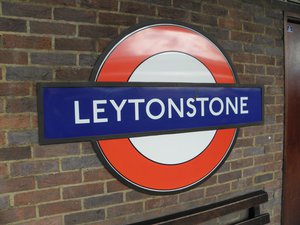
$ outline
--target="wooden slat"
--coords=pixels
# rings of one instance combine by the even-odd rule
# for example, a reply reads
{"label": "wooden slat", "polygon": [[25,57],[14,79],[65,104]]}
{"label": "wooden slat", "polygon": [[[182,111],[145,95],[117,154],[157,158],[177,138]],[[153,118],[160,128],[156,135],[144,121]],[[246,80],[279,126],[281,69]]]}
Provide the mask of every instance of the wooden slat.
{"label": "wooden slat", "polygon": [[268,214],[263,214],[261,215],[260,215],[254,218],[250,219],[248,219],[248,220],[233,224],[234,225],[261,225],[266,224],[270,222],[270,215]]}
{"label": "wooden slat", "polygon": [[249,209],[260,204],[268,201],[268,194],[264,191],[258,191],[250,193],[241,196],[235,197],[230,199],[207,205],[199,207],[193,209],[172,214],[144,221],[131,224],[136,225],[165,224],[163,225],[170,224],[174,225],[179,224],[195,224],[195,221],[200,222],[205,221],[225,215],[234,212],[244,209]]}

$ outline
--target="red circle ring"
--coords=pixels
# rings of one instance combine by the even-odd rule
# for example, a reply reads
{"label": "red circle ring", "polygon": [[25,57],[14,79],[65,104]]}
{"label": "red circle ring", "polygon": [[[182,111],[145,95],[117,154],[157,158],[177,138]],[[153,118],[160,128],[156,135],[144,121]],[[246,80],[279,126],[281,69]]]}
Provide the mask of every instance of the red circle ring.
{"label": "red circle ring", "polygon": [[[209,70],[218,84],[237,84],[238,82],[232,63],[217,44],[201,32],[186,24],[172,21],[157,21],[157,22],[145,24],[133,27],[129,29],[121,36],[108,46],[98,59],[92,73],[91,80],[97,82],[127,82],[133,72],[143,61],[152,56],[163,52],[174,51],[185,53],[194,57],[204,64]],[[203,152],[193,159],[184,163],[173,165],[165,165],[157,163],[146,158],[137,151],[128,138],[113,139],[97,141],[94,145],[99,157],[106,167],[122,182],[141,191],[162,194],[182,191],[202,182],[212,175],[222,164],[226,159],[229,154],[238,134],[238,128],[230,128],[228,129],[218,129],[213,139],[207,148]]]}

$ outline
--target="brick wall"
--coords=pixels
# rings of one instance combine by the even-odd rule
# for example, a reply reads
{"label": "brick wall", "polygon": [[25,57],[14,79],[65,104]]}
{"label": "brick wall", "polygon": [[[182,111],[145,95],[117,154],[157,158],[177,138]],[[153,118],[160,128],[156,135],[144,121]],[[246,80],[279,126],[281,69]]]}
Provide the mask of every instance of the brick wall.
{"label": "brick wall", "polygon": [[[0,0],[0,224],[121,224],[149,218],[214,202],[251,191],[263,189],[268,192],[270,201],[264,205],[263,210],[271,214],[271,224],[280,224],[282,176],[283,124],[284,83],[283,68],[283,13],[279,6],[272,8],[274,1],[220,0],[132,0],[38,0],[14,1]],[[37,82],[87,81],[95,61],[105,46],[126,28],[137,23],[157,19],[174,19],[186,22],[206,31],[223,46],[232,60],[242,84],[261,84],[265,86],[265,125],[244,128],[240,130],[239,136],[231,155],[219,171],[204,183],[189,191],[174,195],[164,196],[152,196],[134,191],[124,186],[113,178],[102,166],[89,143],[80,143],[40,146],[37,139],[37,115],[35,86]],[[221,224],[241,217],[244,213],[237,213],[208,222],[208,224]]]}

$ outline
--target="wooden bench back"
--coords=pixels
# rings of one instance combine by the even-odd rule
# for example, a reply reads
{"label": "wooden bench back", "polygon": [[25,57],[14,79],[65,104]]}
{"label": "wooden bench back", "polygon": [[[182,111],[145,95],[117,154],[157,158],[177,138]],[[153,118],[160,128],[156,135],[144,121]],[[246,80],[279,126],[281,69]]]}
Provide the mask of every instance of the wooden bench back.
{"label": "wooden bench back", "polygon": [[270,218],[269,214],[260,214],[260,204],[264,203],[268,201],[268,196],[266,192],[261,190],[262,191],[257,191],[215,203],[208,205],[202,206],[192,209],[160,217],[134,223],[131,225],[148,225],[152,224],[167,225],[165,224],[174,225],[181,225],[185,224],[192,225],[222,216],[241,210],[249,209],[248,218],[242,221],[234,224],[237,225],[253,225],[260,224],[258,225],[266,224],[270,222]]}

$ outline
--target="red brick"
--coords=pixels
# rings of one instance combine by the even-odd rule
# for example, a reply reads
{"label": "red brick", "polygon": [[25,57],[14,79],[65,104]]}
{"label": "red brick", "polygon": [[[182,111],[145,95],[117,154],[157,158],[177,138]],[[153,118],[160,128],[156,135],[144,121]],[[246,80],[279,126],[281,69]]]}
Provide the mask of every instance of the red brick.
{"label": "red brick", "polygon": [[82,151],[81,149],[82,154],[89,154],[87,155],[91,154],[95,154],[95,152],[93,148],[93,145],[89,142],[85,142],[83,143],[82,144]]}
{"label": "red brick", "polygon": [[33,148],[33,152],[35,157],[40,158],[56,157],[63,156],[78,155],[80,152],[79,144],[75,143],[70,143],[72,144],[66,144],[46,145],[35,145]]}
{"label": "red brick", "polygon": [[201,3],[203,2],[187,1],[177,0],[173,0],[173,5],[174,7],[183,9],[190,10],[198,12],[200,12],[203,4]]}
{"label": "red brick", "polygon": [[85,199],[84,200],[84,207],[87,209],[103,207],[105,206],[105,207],[122,203],[123,201],[123,193],[115,193],[113,194],[108,194],[92,197]]}
{"label": "red brick", "polygon": [[3,15],[15,16],[22,17],[31,17],[36,18],[51,19],[51,8],[49,7],[33,5],[18,3],[7,2],[3,2],[2,5],[2,11]]}
{"label": "red brick", "polygon": [[225,174],[220,174],[218,177],[218,182],[220,183],[224,183],[229,181],[233,181],[238,179],[241,178],[242,174],[241,171],[232,171],[234,172],[223,173]]}
{"label": "red brick", "polygon": [[228,161],[233,161],[242,157],[243,153],[243,149],[234,149],[232,153],[233,154],[230,154],[227,160],[228,164],[230,162]]}
{"label": "red brick", "polygon": [[249,147],[253,145],[253,140],[254,142],[253,138],[241,138],[237,139],[235,146],[236,148],[241,147]]}
{"label": "red brick", "polygon": [[77,9],[63,8],[55,8],[54,11],[54,19],[59,20],[64,20],[71,21],[82,22],[95,23],[96,21],[96,12],[92,11],[81,10]]}
{"label": "red brick", "polygon": [[[101,221],[105,219],[105,211],[102,209],[97,209],[99,210],[88,211],[75,213],[69,214],[65,216],[65,225],[82,224],[90,224],[90,222],[95,221],[99,221],[95,224],[101,225],[99,224],[103,225],[105,224]],[[110,220],[109,223],[109,224],[113,225]],[[122,224],[124,221],[123,219]]]}
{"label": "red brick", "polygon": [[153,16],[155,15],[156,8],[149,4],[141,4],[137,2],[121,2],[120,9],[121,12],[129,13],[134,14],[139,14]]}
{"label": "red brick", "polygon": [[235,41],[248,42],[252,42],[253,38],[253,35],[249,33],[245,33],[236,31],[231,31],[231,40]]}
{"label": "red brick", "polygon": [[32,112],[36,112],[36,99],[32,97],[26,97],[22,98],[8,98],[6,101],[6,112],[9,113],[13,113]]}
{"label": "red brick", "polygon": [[249,53],[260,54],[264,54],[264,48],[262,48],[262,46],[254,44],[255,43],[244,43],[244,51]]}
{"label": "red brick", "polygon": [[[145,16],[141,15],[138,15],[137,19],[138,23],[145,23],[154,22],[158,20],[154,18],[156,17]],[[122,29],[127,29],[122,27],[121,30],[122,31],[124,30]]]}
{"label": "red brick", "polygon": [[45,37],[26,36],[8,35],[3,35],[3,47],[6,48],[16,48],[35,49],[51,49],[51,38]]}
{"label": "red brick", "polygon": [[284,104],[284,96],[276,96],[275,100],[276,98],[276,104]]}
{"label": "red brick", "polygon": [[[275,134],[274,141],[277,142],[282,142],[283,140],[283,135],[281,134]],[[283,122],[282,120],[281,123]]]}
{"label": "red brick", "polygon": [[242,28],[242,23],[238,20],[225,18],[221,17],[223,18],[219,18],[219,26],[225,28],[227,28],[233,30],[241,30]]}
{"label": "red brick", "polygon": [[63,225],[63,220],[62,216],[53,216],[55,217],[43,218],[44,219],[39,218],[39,219],[27,222],[24,222],[23,220],[22,224],[18,224],[21,225]]}
{"label": "red brick", "polygon": [[255,23],[244,22],[243,25],[243,29],[245,32],[256,33],[264,33],[264,29],[265,30],[263,25],[262,25]]}
{"label": "red brick", "polygon": [[66,199],[77,198],[82,197],[95,195],[104,193],[104,184],[102,183],[94,183],[92,184],[85,184],[77,186],[67,187],[63,189],[63,198]]}
{"label": "red brick", "polygon": [[209,186],[206,190],[206,195],[207,197],[210,196],[216,195],[223,194],[229,191],[230,189],[230,185],[228,182],[227,184],[223,184],[210,187]]}
{"label": "red brick", "polygon": [[136,17],[131,15],[120,14],[107,12],[100,12],[99,15],[99,23],[101,24],[112,25],[116,25],[131,26],[135,24],[136,22]]}
{"label": "red brick", "polygon": [[0,50],[0,63],[7,64],[27,64],[28,62],[28,54],[25,52],[14,51],[6,50]]}
{"label": "red brick", "polygon": [[27,30],[26,25],[26,21],[24,20],[16,19],[0,18],[0,30],[2,31],[19,32],[26,32]]}
{"label": "red brick", "polygon": [[100,0],[102,1],[96,0],[81,0],[80,3],[81,6],[89,9],[92,8],[96,9],[107,10],[116,11],[118,8],[118,2],[115,0]]}
{"label": "red brick", "polygon": [[255,63],[255,56],[256,55],[252,54],[242,52],[240,53],[236,53],[233,55],[233,59],[235,62],[250,63]]}
{"label": "red brick", "polygon": [[[275,80],[273,76],[266,76],[262,75],[264,76],[257,75],[256,78],[256,84],[268,85],[269,83],[269,85],[274,83],[274,79]],[[269,103],[265,101],[265,104],[267,104]]]}
{"label": "red brick", "polygon": [[68,172],[64,173],[56,173],[58,174],[45,175],[37,177],[37,183],[39,188],[51,187],[56,186],[68,184],[76,184],[81,182],[81,173],[79,172]]}
{"label": "red brick", "polygon": [[284,62],[283,57],[277,57],[275,58],[276,64],[276,66],[283,66]]}
{"label": "red brick", "polygon": [[133,201],[135,201],[145,199],[150,197],[150,195],[136,191],[132,190],[134,191],[126,192],[125,197],[126,195],[126,202]]}
{"label": "red brick", "polygon": [[4,130],[2,133],[0,130],[0,146],[4,146],[6,143],[6,136]]}
{"label": "red brick", "polygon": [[204,31],[212,35],[212,37],[213,37],[218,40],[227,40],[225,41],[229,40],[229,33],[228,29],[219,28],[214,26],[210,27],[206,27],[205,26]]}
{"label": "red brick", "polygon": [[[51,68],[47,68],[28,66],[17,66],[19,67],[13,66],[7,66],[6,69],[6,80],[9,81],[29,81],[48,80],[52,80],[53,78],[53,73]],[[34,83],[33,86],[35,85]]]}
{"label": "red brick", "polygon": [[97,48],[98,52],[102,52],[108,45],[111,41],[111,40],[106,39],[102,39],[98,41],[98,46],[97,44],[98,47]]}
{"label": "red brick", "polygon": [[267,182],[273,180],[273,173],[266,173],[268,174],[264,174],[255,176],[254,181],[255,179],[255,183],[260,183]]}
{"label": "red brick", "polygon": [[279,123],[283,123],[284,122],[284,118],[283,115],[277,115],[276,118],[276,122]]}
{"label": "red brick", "polygon": [[30,32],[32,33],[47,34],[66,35],[75,35],[76,33],[76,26],[71,24],[47,22],[44,22],[30,21]]}
{"label": "red brick", "polygon": [[247,85],[251,84],[255,84],[255,76],[254,76],[251,74],[241,74],[239,77],[240,84],[247,84]]}
{"label": "red brick", "polygon": [[37,129],[38,127],[38,116],[35,114],[31,116],[31,125],[33,129]]}
{"label": "red brick", "polygon": [[255,144],[258,145],[264,145],[271,144],[273,142],[272,137],[274,136],[270,135],[265,135],[263,136],[256,136],[255,139]]}
{"label": "red brick", "polygon": [[275,161],[274,160],[274,155],[272,154],[266,154],[264,155],[258,156],[254,158],[254,164],[257,165],[265,164],[271,162]]}
{"label": "red brick", "polygon": [[195,23],[199,23],[213,26],[217,26],[217,17],[213,16],[205,15],[197,13],[192,12],[191,17],[191,21]]}
{"label": "red brick", "polygon": [[2,179],[3,178],[7,178],[8,176],[8,165],[5,163],[0,163],[0,178]]}
{"label": "red brick", "polygon": [[10,200],[8,195],[6,196],[1,196],[0,199],[0,211],[4,210],[9,208],[10,204]]}
{"label": "red brick", "polygon": [[264,93],[271,95],[280,95],[284,93],[284,88],[281,86],[277,86],[273,85],[273,86],[266,87],[265,90],[266,92]]}
{"label": "red brick", "polygon": [[237,9],[229,9],[229,16],[234,19],[239,18],[239,20],[250,21],[252,20],[252,16],[250,12],[244,11]]}
{"label": "red brick", "polygon": [[252,186],[253,186],[253,180],[252,175],[251,177],[244,179],[240,179],[237,181],[232,182],[231,186],[231,190],[241,191],[240,190],[242,189],[246,189]]}
{"label": "red brick", "polygon": [[32,218],[33,218],[36,216],[36,212],[35,207],[25,207],[23,208],[14,208],[1,211],[1,224],[6,224],[15,222],[20,221],[26,220]]}
{"label": "red brick", "polygon": [[81,210],[81,201],[79,200],[72,200],[70,201],[66,201],[51,203],[41,205],[38,207],[40,216],[46,216],[64,213],[71,212],[79,210]]}
{"label": "red brick", "polygon": [[243,169],[243,177],[249,177],[249,175],[252,179],[253,176],[262,172],[264,172],[264,166],[260,165],[255,165],[254,167],[250,167],[250,168]]}
{"label": "red brick", "polygon": [[[4,111],[4,107],[5,103],[4,99],[0,99],[0,113],[3,113]],[[1,74],[1,69],[0,72]]]}
{"label": "red brick", "polygon": [[61,199],[60,198],[60,191],[57,187],[57,189],[51,189],[39,191],[34,191],[17,194],[14,197],[14,202],[15,206],[25,205],[32,204],[36,204],[38,203],[52,201]]}
{"label": "red brick", "polygon": [[45,4],[51,5],[55,5],[70,6],[76,6],[76,0],[46,0],[48,1],[42,0],[30,0],[30,2]]}
{"label": "red brick", "polygon": [[196,190],[191,190],[187,192],[180,194],[179,199],[180,202],[185,202],[194,201],[200,199],[202,199],[204,196],[204,190],[202,189],[194,189]]}
{"label": "red brick", "polygon": [[87,68],[61,68],[56,70],[56,77],[58,80],[71,81],[69,80],[78,81],[88,81],[91,74],[91,69]]}
{"label": "red brick", "polygon": [[278,67],[268,66],[267,69],[267,73],[268,75],[277,76],[281,76],[285,73],[284,72],[282,67]]}
{"label": "red brick", "polygon": [[200,185],[202,186],[200,187],[205,187],[215,185],[217,182],[217,177],[218,176],[214,175],[212,176]]}
{"label": "red brick", "polygon": [[157,198],[148,200],[145,202],[145,209],[147,210],[151,210],[151,209],[167,207],[168,206],[177,204],[177,195],[171,195],[173,196],[161,197]]}
{"label": "red brick", "polygon": [[83,40],[83,39],[65,38],[56,38],[55,41],[55,49],[60,50],[64,50],[83,51],[95,51],[96,49],[96,43],[94,40],[88,39]]}
{"label": "red brick", "polygon": [[30,190],[35,188],[35,182],[33,177],[24,177],[20,178],[4,179],[2,179],[0,181],[0,193],[5,193],[21,191]]}
{"label": "red brick", "polygon": [[114,27],[102,26],[84,25],[79,25],[79,36],[82,37],[101,38],[110,38],[115,37],[118,33],[118,29]]}
{"label": "red brick", "polygon": [[187,18],[187,14],[186,11],[180,9],[168,8],[161,7],[157,7],[158,12],[158,16],[161,17],[163,17],[173,19],[183,20]]}
{"label": "red brick", "polygon": [[255,35],[254,41],[253,43],[261,45],[268,45],[273,46],[274,44],[274,39],[268,36],[262,35]]}
{"label": "red brick", "polygon": [[0,122],[1,126],[0,129],[14,129],[25,128],[29,128],[30,126],[30,116],[29,114],[17,115],[11,115],[7,114],[5,115],[0,115]]}
{"label": "red brick", "polygon": [[29,95],[30,91],[30,84],[28,83],[0,83],[0,96],[24,96]]}
{"label": "red brick", "polygon": [[118,181],[116,180],[113,181],[111,181],[107,182],[107,192],[114,192],[126,190],[129,188]]}
{"label": "red brick", "polygon": [[11,164],[11,175],[14,176],[23,176],[40,174],[45,173],[56,172],[59,170],[58,161],[56,160],[46,160],[40,161],[42,160],[36,161],[30,161],[20,162],[16,162]]}
{"label": "red brick", "polygon": [[[30,147],[13,147],[9,148],[5,148],[1,149],[0,147],[0,161],[14,160],[27,159],[31,158],[31,151]],[[1,121],[0,123],[1,125]]]}
{"label": "red brick", "polygon": [[[8,144],[13,145],[29,145],[35,143],[37,143],[38,139],[37,134],[37,130],[29,129],[25,130],[21,129],[23,130],[9,131],[8,130],[7,136]],[[26,163],[23,165],[26,166]]]}
{"label": "red brick", "polygon": [[124,205],[120,205],[112,207],[107,209],[107,212],[108,218],[113,218],[125,215],[133,214],[137,213],[142,212],[143,208],[143,203],[139,202],[137,203],[133,203]]}
{"label": "red brick", "polygon": [[104,168],[100,168],[102,169],[89,170],[84,172],[84,180],[85,182],[94,181],[100,181],[113,179],[113,176]]}
{"label": "red brick", "polygon": [[94,167],[99,168],[100,165],[101,167],[101,163],[97,157],[95,153],[93,155],[89,155],[78,157],[69,157],[61,160],[61,166],[62,170],[75,170],[87,168],[92,168]]}
{"label": "red brick", "polygon": [[[264,165],[264,171],[266,172],[270,172],[279,171],[275,173],[281,172],[282,166],[282,162],[278,161],[280,162],[276,161],[278,162],[272,162]],[[280,181],[279,179],[278,181]]]}
{"label": "red brick", "polygon": [[252,166],[253,164],[253,158],[247,158],[245,159],[241,159],[231,162],[231,168],[232,170],[239,169]]}
{"label": "red brick", "polygon": [[224,0],[219,0],[219,4],[226,7],[227,8],[233,8],[240,9],[242,6],[242,2],[238,0],[230,0],[232,1]]}
{"label": "red brick", "polygon": [[210,5],[212,4],[207,5],[209,4],[204,4],[202,8],[202,12],[205,14],[219,16],[224,16],[228,15],[228,10],[226,8],[216,5],[218,4]]}
{"label": "red brick", "polygon": [[275,58],[270,56],[261,55],[257,55],[256,58],[256,63],[258,64],[271,65],[275,65]]}
{"label": "red brick", "polygon": [[243,153],[244,157],[246,157],[260,155],[264,154],[264,148],[262,147],[250,147],[252,148],[248,148],[244,149],[244,155]]}
{"label": "red brick", "polygon": [[[151,0],[151,4],[161,5],[166,6],[171,6],[171,0]],[[139,0],[142,2],[149,3],[149,0]]]}
{"label": "red brick", "polygon": [[275,104],[275,96],[265,96],[264,99],[264,103],[267,104]]}
{"label": "red brick", "polygon": [[70,65],[68,66],[76,65],[76,56],[75,54],[59,53],[40,52],[38,53],[31,53],[31,62],[32,64],[49,65]]}
{"label": "red brick", "polygon": [[225,162],[225,163],[221,165],[222,166],[218,169],[218,173],[222,173],[227,172],[230,170],[230,163],[229,162]]}
{"label": "red brick", "polygon": [[248,137],[251,136],[259,135],[264,134],[264,127],[262,126],[251,126],[249,127],[245,127],[243,128],[244,134],[244,135]]}
{"label": "red brick", "polygon": [[276,125],[266,126],[266,131],[265,129],[266,133],[276,134],[274,133],[283,133],[283,131],[284,129],[282,124],[278,124],[280,125]]}

